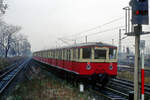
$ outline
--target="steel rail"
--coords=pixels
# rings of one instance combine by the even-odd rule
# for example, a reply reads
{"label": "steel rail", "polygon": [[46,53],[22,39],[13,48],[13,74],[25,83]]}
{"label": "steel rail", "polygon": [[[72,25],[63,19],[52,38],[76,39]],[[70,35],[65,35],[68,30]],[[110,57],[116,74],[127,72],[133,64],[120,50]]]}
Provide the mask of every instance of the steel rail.
{"label": "steel rail", "polygon": [[0,80],[0,94],[4,93],[3,92],[12,81],[17,75],[24,67],[25,65],[26,67],[27,63],[30,59],[25,60],[23,63],[20,63],[22,64],[17,66],[19,67],[16,67],[5,75],[3,76],[6,76],[1,79]]}
{"label": "steel rail", "polygon": [[[133,82],[129,80],[118,78],[114,79],[116,80],[120,80],[125,81],[129,83],[133,84]],[[146,88],[150,88],[150,85],[146,84],[145,85]],[[139,84],[140,84],[140,83],[139,82]]]}
{"label": "steel rail", "polygon": [[[134,71],[134,67],[133,67],[126,65],[118,65],[118,69],[128,69],[132,71]],[[150,68],[145,68],[146,73],[147,72],[150,72]]]}
{"label": "steel rail", "polygon": [[4,68],[5,72],[3,72],[0,76],[0,80],[2,78],[10,72],[15,69],[18,65],[19,64],[23,62],[23,60],[19,61],[19,63],[15,63],[10,66],[8,66],[5,70]]}
{"label": "steel rail", "polygon": [[[117,85],[115,86],[120,86],[121,87],[126,86],[126,88],[127,88],[131,91],[133,91],[133,88],[134,86],[132,81],[130,81],[122,79],[114,79],[110,81],[110,83],[115,84]],[[150,86],[149,85],[145,85],[145,93],[146,95],[150,95]]]}
{"label": "steel rail", "polygon": [[17,64],[15,63],[5,68],[0,70],[0,74],[2,74],[6,71],[8,70],[15,65]]}
{"label": "steel rail", "polygon": [[[114,92],[115,95],[122,96],[122,98],[122,99],[119,99],[120,100],[126,100],[124,99],[123,98],[123,97],[126,98],[130,97],[129,96],[128,92],[129,93],[131,91],[133,91],[133,82],[124,80],[122,79],[118,80],[120,79],[113,79],[113,80],[109,82],[108,86],[105,87],[103,91],[106,91],[107,93],[104,92],[104,93],[100,91],[98,91],[97,90],[97,94],[98,92],[105,97],[109,99],[107,100],[118,100],[116,99],[114,99],[110,96],[106,94],[108,93],[109,94],[113,94]],[[146,95],[150,95],[150,86],[149,85],[145,85],[145,93]],[[97,85],[101,86],[102,85],[96,84]]]}
{"label": "steel rail", "polygon": [[[118,94],[118,92],[116,93],[116,91],[115,92],[110,89],[106,89],[106,88],[102,90],[100,90],[98,91],[98,90],[89,89],[91,92],[99,96],[100,95],[100,97],[106,98],[104,100],[127,100],[126,98],[122,97],[122,95]],[[102,99],[103,100],[103,99]]]}
{"label": "steel rail", "polygon": [[6,75],[17,67],[18,66],[13,65],[12,68],[5,72],[1,75],[0,74],[0,79],[1,79]]}
{"label": "steel rail", "polygon": [[12,70],[10,69],[18,64],[22,63],[23,60],[21,60],[23,59],[19,60],[15,63],[2,69],[1,71],[0,69],[0,75],[4,74],[5,73],[9,71],[7,70]]}

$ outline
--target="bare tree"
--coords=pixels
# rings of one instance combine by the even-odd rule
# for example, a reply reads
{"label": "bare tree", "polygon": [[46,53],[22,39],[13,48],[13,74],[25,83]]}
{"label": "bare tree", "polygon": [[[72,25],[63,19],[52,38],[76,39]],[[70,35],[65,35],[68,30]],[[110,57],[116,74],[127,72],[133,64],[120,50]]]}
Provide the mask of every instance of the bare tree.
{"label": "bare tree", "polygon": [[27,56],[31,54],[31,46],[29,42],[28,41],[26,36],[22,34],[18,34],[20,35],[15,35],[15,40],[14,44],[9,53],[10,55],[23,56]]}
{"label": "bare tree", "polygon": [[21,55],[24,56],[32,54],[31,53],[31,49],[30,51],[31,47],[31,46],[27,39],[25,40],[23,40],[21,46]]}
{"label": "bare tree", "polygon": [[31,46],[27,39],[28,38],[24,35],[20,34],[18,37],[19,41],[18,40],[19,44],[18,42],[19,46],[18,44],[19,48],[19,54],[23,56],[28,55],[31,53],[31,49],[30,51],[31,47]]}
{"label": "bare tree", "polygon": [[[32,52],[30,51],[31,47],[30,44],[27,39],[24,35],[18,35],[14,34],[17,33],[21,28],[17,26],[14,26],[6,24],[5,22],[0,20],[0,56],[3,57],[7,58],[8,54],[14,56],[19,55],[17,56],[23,55],[27,55],[27,51],[29,55]],[[0,17],[4,15],[8,7],[8,5],[4,2],[7,0],[0,0]]]}
{"label": "bare tree", "polygon": [[15,26],[10,25],[4,24],[6,25],[2,25],[1,28],[1,35],[2,37],[0,39],[0,43],[1,47],[5,50],[4,51],[5,58],[7,58],[8,54],[8,52],[11,47],[15,41],[13,37],[14,37],[15,33],[16,33],[22,28]]}
{"label": "bare tree", "polygon": [[6,10],[8,7],[8,5],[4,3],[6,2],[3,2],[6,0],[0,0],[0,16],[4,15],[6,11]]}

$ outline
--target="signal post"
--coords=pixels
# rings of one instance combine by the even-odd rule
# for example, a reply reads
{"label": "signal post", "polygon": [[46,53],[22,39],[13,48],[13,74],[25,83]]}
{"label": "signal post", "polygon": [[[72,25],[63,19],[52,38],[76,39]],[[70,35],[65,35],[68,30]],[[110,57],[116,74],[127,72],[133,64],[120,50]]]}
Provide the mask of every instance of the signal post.
{"label": "signal post", "polygon": [[142,30],[141,27],[143,26],[139,25],[137,27],[138,29],[137,34],[135,36],[135,58],[134,71],[134,100],[139,100],[139,78],[138,75],[139,77],[138,73],[139,69],[140,65],[139,67],[140,59],[140,48],[139,50],[140,44],[140,34]]}
{"label": "signal post", "polygon": [[142,68],[142,80],[141,78],[142,82],[140,83],[142,83],[141,94],[142,94],[141,99],[140,99],[139,90],[140,92],[139,88],[140,90],[139,85],[139,76],[138,72],[140,67],[140,35],[147,34],[149,34],[149,32],[142,32],[142,25],[148,25],[149,23],[148,8],[148,0],[131,0],[129,4],[132,8],[132,24],[134,27],[134,32],[125,33],[127,34],[125,35],[131,36],[135,36],[135,57],[134,72],[134,100],[145,100],[144,99],[144,72]]}

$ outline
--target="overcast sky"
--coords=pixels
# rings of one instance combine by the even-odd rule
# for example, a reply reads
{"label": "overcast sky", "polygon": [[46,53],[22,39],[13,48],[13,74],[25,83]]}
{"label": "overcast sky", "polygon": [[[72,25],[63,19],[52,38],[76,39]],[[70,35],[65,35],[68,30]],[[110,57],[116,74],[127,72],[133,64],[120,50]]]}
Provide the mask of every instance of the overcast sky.
{"label": "overcast sky", "polygon": [[[32,51],[40,50],[42,49],[54,47],[57,45],[63,45],[63,41],[62,43],[58,38],[63,37],[68,37],[69,35],[76,34],[83,31],[93,28],[97,26],[102,25],[112,20],[119,18],[123,16],[124,18],[124,12],[122,9],[123,7],[128,6],[129,0],[8,0],[9,4],[9,8],[4,18],[7,23],[15,25],[18,25],[22,27],[22,30],[19,32],[28,36],[28,38],[31,43],[32,47]],[[88,36],[88,41],[93,41],[101,38],[97,38],[102,36],[103,41],[114,39],[112,37],[111,31],[109,34],[104,33],[100,35],[93,37]],[[119,26],[124,25],[124,20],[122,17],[122,21],[120,21],[111,25],[109,25],[103,28],[103,25],[100,29],[100,31],[102,31],[106,29],[114,28],[114,26]],[[113,37],[117,39],[118,30],[116,32],[117,34],[112,33],[117,36]]]}

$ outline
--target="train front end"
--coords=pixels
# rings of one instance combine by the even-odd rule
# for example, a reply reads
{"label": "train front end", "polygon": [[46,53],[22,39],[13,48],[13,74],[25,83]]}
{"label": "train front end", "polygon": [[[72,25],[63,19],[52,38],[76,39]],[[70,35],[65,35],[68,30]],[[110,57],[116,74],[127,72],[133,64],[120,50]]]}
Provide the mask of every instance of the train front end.
{"label": "train front end", "polygon": [[89,47],[82,48],[82,60],[80,60],[80,66],[79,64],[80,68],[80,75],[82,75],[86,77],[86,76],[90,79],[88,80],[92,80],[92,82],[96,83],[100,83],[104,84],[108,82],[109,80],[109,79],[113,78],[117,76],[117,47],[115,46],[107,46],[109,45],[105,46],[106,45],[102,46],[96,45],[97,46]]}

